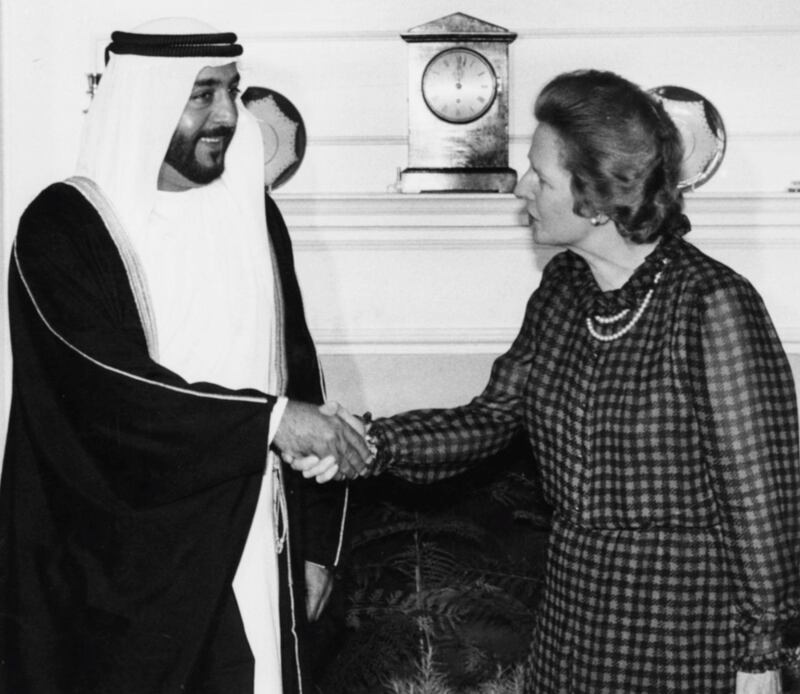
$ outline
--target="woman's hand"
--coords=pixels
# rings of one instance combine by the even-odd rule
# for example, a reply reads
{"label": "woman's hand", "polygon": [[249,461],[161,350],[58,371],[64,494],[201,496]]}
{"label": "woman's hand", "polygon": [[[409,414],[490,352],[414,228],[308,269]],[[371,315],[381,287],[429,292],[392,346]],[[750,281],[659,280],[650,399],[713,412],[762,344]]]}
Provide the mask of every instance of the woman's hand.
{"label": "woman's hand", "polygon": [[737,672],[735,694],[781,694],[782,690],[779,671],[774,670],[761,673]]}
{"label": "woman's hand", "polygon": [[364,422],[359,416],[355,415],[335,401],[328,401],[319,408],[322,413],[328,415],[335,415],[339,417],[356,431],[363,437],[366,435],[366,427]]}

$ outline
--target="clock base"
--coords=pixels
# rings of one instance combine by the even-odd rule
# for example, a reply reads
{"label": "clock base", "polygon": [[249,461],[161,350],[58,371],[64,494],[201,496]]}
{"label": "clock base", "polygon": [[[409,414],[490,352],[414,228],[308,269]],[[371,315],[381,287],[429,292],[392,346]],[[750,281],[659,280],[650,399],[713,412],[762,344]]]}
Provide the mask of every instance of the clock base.
{"label": "clock base", "polygon": [[513,192],[517,179],[517,173],[511,168],[414,168],[410,167],[403,170],[400,174],[398,189],[400,193],[439,193],[456,192],[460,193],[481,192],[509,193]]}

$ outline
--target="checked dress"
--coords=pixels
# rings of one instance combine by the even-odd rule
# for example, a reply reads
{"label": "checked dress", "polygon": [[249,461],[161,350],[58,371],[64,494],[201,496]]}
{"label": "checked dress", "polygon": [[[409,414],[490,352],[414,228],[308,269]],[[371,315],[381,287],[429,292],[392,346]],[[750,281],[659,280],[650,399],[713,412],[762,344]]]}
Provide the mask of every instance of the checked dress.
{"label": "checked dress", "polygon": [[[547,499],[554,509],[544,592],[537,613],[525,690],[530,693],[670,692],[731,694],[736,672],[776,668],[781,649],[780,626],[798,608],[800,493],[797,404],[789,365],[761,298],[746,280],[674,234],[663,240],[620,290],[601,292],[583,258],[567,250],[548,262],[541,283],[529,301],[521,331],[508,352],[496,360],[486,390],[467,405],[449,410],[419,410],[375,421],[371,432],[380,446],[377,468],[421,484],[452,475],[502,448],[520,430],[527,432]],[[661,270],[662,276],[641,319],[621,338],[603,343],[587,331],[586,316],[608,316],[640,305]]]}

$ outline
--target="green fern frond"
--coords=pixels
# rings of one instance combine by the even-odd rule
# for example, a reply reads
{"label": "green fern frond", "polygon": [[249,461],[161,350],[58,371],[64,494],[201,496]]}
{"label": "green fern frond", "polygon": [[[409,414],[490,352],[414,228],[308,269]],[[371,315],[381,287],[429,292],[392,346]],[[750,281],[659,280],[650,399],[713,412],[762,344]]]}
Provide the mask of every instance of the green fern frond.
{"label": "green fern frond", "polygon": [[490,540],[490,536],[484,528],[469,520],[448,515],[435,515],[421,518],[418,524],[418,530],[422,535],[448,536],[475,544],[483,544]]}
{"label": "green fern frond", "polygon": [[399,534],[412,533],[420,528],[418,522],[414,517],[402,521],[382,524],[377,527],[372,527],[362,530],[354,535],[352,539],[352,549],[357,550],[373,542],[386,539]]}
{"label": "green fern frond", "polygon": [[523,626],[532,624],[533,618],[533,613],[530,607],[523,602],[496,586],[480,585],[476,584],[469,592],[464,594],[461,600],[452,612],[458,615],[461,622],[469,621],[490,624],[517,625]]}
{"label": "green fern frond", "polygon": [[443,587],[423,590],[407,596],[401,606],[408,615],[417,618],[425,618],[430,620],[431,629],[438,632],[443,624],[450,629],[454,629],[460,620],[461,611],[459,604],[461,597],[461,591],[451,587]]}
{"label": "green fern frond", "polygon": [[482,683],[475,689],[468,692],[464,692],[464,694],[524,694],[525,673],[523,664],[519,664],[512,668],[508,669],[501,669],[492,680]]}
{"label": "green fern frond", "polygon": [[451,552],[444,549],[434,542],[420,542],[415,545],[409,545],[388,560],[394,570],[406,576],[410,579],[415,580],[419,571],[426,583],[440,583],[453,577],[463,570],[463,566]]}
{"label": "green fern frond", "polygon": [[433,648],[429,646],[423,652],[418,661],[415,675],[409,679],[391,678],[386,681],[387,690],[393,694],[454,694],[448,685],[445,677],[436,670]]}
{"label": "green fern frond", "polygon": [[483,528],[471,521],[447,515],[419,515],[415,517],[407,517],[400,521],[388,522],[361,530],[353,536],[351,544],[353,551],[359,550],[372,543],[385,540],[394,536],[418,532],[423,535],[433,535],[452,536],[458,539],[472,543],[481,544],[486,543],[490,538],[489,534]]}
{"label": "green fern frond", "polygon": [[506,469],[418,494],[401,484],[368,484],[355,491],[348,523],[352,529],[351,554],[344,570],[346,636],[342,638],[341,652],[325,664],[326,680],[320,683],[320,694],[522,694],[522,669],[513,666],[526,657],[536,605],[541,588],[549,518],[537,481]]}

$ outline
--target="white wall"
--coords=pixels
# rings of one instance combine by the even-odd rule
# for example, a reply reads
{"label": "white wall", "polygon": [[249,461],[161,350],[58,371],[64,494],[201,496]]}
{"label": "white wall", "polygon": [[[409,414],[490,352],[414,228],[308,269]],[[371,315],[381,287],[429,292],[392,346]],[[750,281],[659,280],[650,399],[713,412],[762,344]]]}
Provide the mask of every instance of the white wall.
{"label": "white wall", "polygon": [[[162,15],[191,15],[238,33],[247,50],[245,80],[283,92],[300,108],[309,136],[307,155],[297,175],[276,194],[293,231],[308,311],[335,394],[382,411],[408,406],[457,402],[481,386],[488,363],[513,338],[526,297],[537,281],[547,251],[532,251],[517,203],[509,196],[406,197],[385,193],[406,160],[406,45],[398,35],[413,26],[459,10],[519,33],[511,48],[511,166],[522,170],[532,126],[531,104],[542,83],[562,70],[587,66],[613,69],[646,86],[677,84],[703,92],[721,111],[728,130],[728,153],[719,174],[688,203],[697,214],[695,241],[750,276],[765,297],[787,347],[800,353],[800,278],[800,198],[780,194],[800,173],[800,69],[794,50],[800,40],[800,4],[795,0],[605,0],[562,0],[558,2],[451,0],[298,0],[294,2],[219,0],[1,0],[2,156],[2,308],[5,312],[5,264],[19,213],[41,187],[72,172],[86,97],[85,73],[102,70],[101,52],[110,31]],[[7,398],[11,356],[4,346],[0,374]],[[2,315],[3,345],[8,336]]]}
{"label": "white wall", "polygon": [[[331,395],[358,408],[368,407],[379,413],[419,406],[453,405],[476,393],[485,383],[491,358],[508,347],[520,326],[526,301],[553,250],[533,247],[517,201],[512,196],[409,196],[376,195],[311,197],[284,194],[280,202],[292,230],[299,272],[306,291],[309,319],[327,366]],[[800,354],[800,232],[800,195],[759,193],[692,194],[686,208],[694,224],[690,239],[704,250],[752,279],[762,294],[787,349]]]}
{"label": "white wall", "polygon": [[142,0],[132,3],[115,0],[3,0],[6,16],[3,43],[8,80],[3,93],[8,123],[6,159],[15,167],[7,201],[12,218],[44,184],[71,171],[79,133],[87,72],[102,70],[101,51],[112,28],[127,28],[155,14],[192,14],[217,25],[237,30],[246,46],[250,81],[282,91],[298,106],[305,120],[311,143],[306,160],[291,185],[291,193],[383,192],[406,161],[406,45],[397,35],[414,25],[459,9],[502,25],[520,35],[511,46],[511,165],[522,168],[532,126],[531,103],[542,84],[557,72],[585,65],[616,70],[646,86],[677,84],[694,88],[709,97],[723,113],[731,141],[725,166],[706,188],[710,191],[778,191],[799,175],[793,156],[800,148],[800,90],[796,89],[800,68],[792,50],[800,38],[800,4],[794,0],[647,0],[566,0],[536,3],[529,0],[421,0],[276,1]]}

